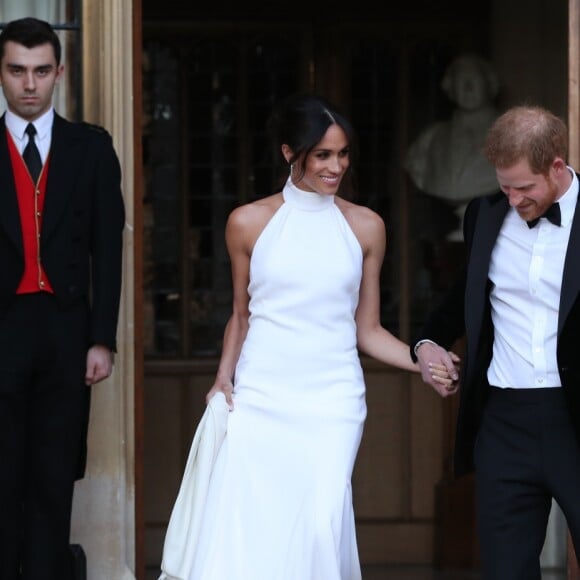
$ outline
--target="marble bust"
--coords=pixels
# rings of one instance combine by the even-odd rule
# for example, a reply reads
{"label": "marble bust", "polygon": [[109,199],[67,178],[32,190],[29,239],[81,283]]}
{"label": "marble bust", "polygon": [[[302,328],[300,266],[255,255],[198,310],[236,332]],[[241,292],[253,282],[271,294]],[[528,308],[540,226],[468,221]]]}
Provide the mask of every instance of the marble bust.
{"label": "marble bust", "polygon": [[[462,218],[466,203],[474,197],[497,191],[498,187],[494,168],[487,162],[482,152],[487,130],[498,114],[493,102],[499,91],[498,77],[489,62],[476,54],[463,54],[449,64],[440,86],[456,107],[448,120],[436,122],[424,129],[410,147],[405,160],[405,168],[416,187],[423,192],[443,199],[455,208],[458,217]],[[462,239],[461,229],[451,234],[449,239]]]}

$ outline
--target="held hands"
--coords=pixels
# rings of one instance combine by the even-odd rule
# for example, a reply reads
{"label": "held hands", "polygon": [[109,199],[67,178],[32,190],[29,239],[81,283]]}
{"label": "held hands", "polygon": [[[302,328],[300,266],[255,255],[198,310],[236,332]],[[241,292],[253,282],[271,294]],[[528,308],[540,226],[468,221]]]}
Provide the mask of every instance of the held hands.
{"label": "held hands", "polygon": [[429,343],[423,343],[417,350],[417,357],[422,376],[423,381],[433,387],[443,398],[456,393],[459,388],[459,366],[460,360],[459,356],[452,352],[448,352],[437,344]]}
{"label": "held hands", "polygon": [[223,392],[230,411],[233,411],[233,384],[231,379],[222,379],[218,378],[206,396],[206,403],[208,405],[214,394],[218,392]]}

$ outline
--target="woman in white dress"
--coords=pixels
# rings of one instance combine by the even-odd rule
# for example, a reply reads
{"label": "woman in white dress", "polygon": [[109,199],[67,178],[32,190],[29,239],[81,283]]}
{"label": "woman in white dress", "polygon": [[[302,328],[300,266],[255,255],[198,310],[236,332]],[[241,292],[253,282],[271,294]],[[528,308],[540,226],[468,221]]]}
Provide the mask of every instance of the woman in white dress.
{"label": "woman in white dress", "polygon": [[[233,210],[226,225],[226,238],[233,275],[233,312],[227,324],[217,376],[206,400],[222,392],[230,408],[227,422],[227,434],[219,450],[211,475],[188,580],[361,580],[351,494],[351,477],[366,414],[364,379],[359,358],[359,350],[387,364],[418,372],[409,355],[409,347],[380,325],[379,277],[387,240],[383,220],[370,209],[347,201],[341,195],[352,187],[350,160],[354,139],[349,122],[329,103],[315,96],[298,96],[285,101],[273,117],[274,136],[291,173],[281,192]],[[457,387],[455,368],[433,367],[433,373],[452,393]]]}

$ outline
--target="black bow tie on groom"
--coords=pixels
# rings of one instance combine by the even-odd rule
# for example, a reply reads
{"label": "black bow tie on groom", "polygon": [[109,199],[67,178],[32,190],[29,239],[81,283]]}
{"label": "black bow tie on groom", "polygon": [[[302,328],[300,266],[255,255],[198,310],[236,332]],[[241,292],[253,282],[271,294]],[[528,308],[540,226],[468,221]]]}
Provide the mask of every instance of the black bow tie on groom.
{"label": "black bow tie on groom", "polygon": [[546,212],[539,217],[528,221],[527,222],[528,228],[534,228],[539,221],[541,217],[545,217],[548,220],[555,225],[560,226],[561,224],[561,213],[559,203],[555,202],[550,206]]}

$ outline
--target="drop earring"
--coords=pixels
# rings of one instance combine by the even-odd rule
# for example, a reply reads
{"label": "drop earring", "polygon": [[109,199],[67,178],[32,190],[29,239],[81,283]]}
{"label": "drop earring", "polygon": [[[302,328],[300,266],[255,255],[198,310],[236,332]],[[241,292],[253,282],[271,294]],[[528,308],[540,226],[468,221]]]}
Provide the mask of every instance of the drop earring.
{"label": "drop earring", "polygon": [[290,166],[290,176],[291,178],[293,174],[294,164],[294,163],[291,163]]}

